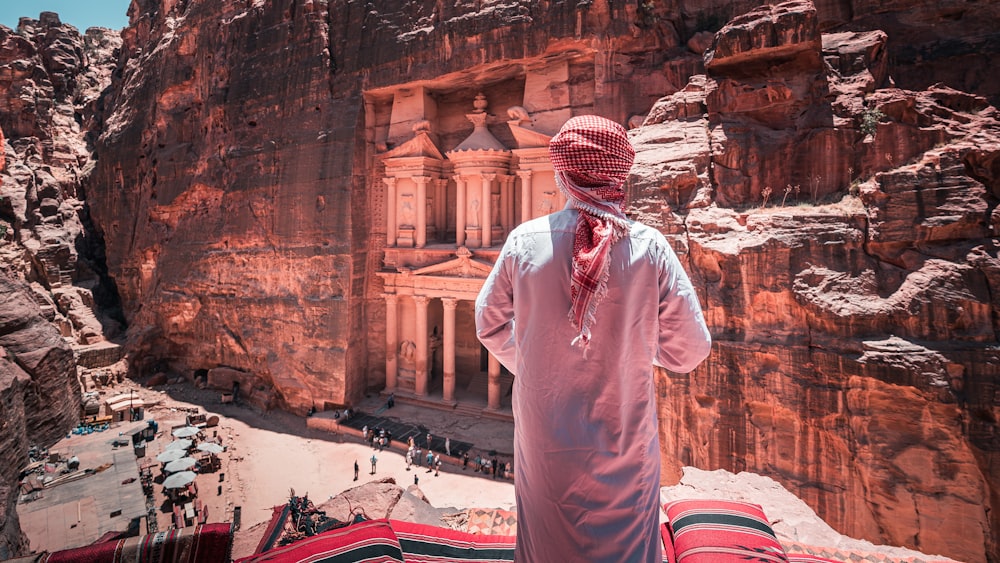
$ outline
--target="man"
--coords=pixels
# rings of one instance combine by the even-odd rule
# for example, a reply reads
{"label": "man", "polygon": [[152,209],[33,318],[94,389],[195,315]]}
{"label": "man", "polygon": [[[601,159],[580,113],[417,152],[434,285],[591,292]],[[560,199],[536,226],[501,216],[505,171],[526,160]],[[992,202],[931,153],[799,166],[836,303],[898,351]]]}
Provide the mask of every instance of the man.
{"label": "man", "polygon": [[622,126],[598,116],[578,116],[568,121],[550,143],[550,156],[559,186],[569,201],[564,210],[523,223],[511,232],[475,303],[478,339],[515,375],[512,405],[515,420],[514,473],[518,523],[515,561],[660,562],[661,558],[658,513],[660,469],[653,364],[677,372],[690,372],[710,353],[711,340],[697,297],[677,258],[660,232],[624,217],[624,187],[635,153]]}
{"label": "man", "polygon": [[373,454],[370,460],[371,464],[371,473],[373,476],[376,472],[377,457]]}
{"label": "man", "polygon": [[359,465],[357,460],[355,460],[354,465],[354,481],[357,481],[359,477]]}

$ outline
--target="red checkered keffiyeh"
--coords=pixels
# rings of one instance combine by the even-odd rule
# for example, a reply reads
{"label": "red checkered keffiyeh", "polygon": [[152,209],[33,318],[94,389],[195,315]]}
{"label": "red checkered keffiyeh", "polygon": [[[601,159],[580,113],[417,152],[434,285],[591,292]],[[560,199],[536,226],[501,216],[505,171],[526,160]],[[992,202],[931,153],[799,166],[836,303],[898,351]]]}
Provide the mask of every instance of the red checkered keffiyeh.
{"label": "red checkered keffiyeh", "polygon": [[602,117],[588,115],[571,118],[550,142],[549,153],[555,171],[556,183],[567,197],[571,206],[580,211],[575,235],[572,261],[570,322],[580,333],[572,342],[586,350],[589,346],[592,326],[597,306],[606,294],[609,274],[609,256],[612,245],[627,234],[629,226],[623,211],[625,199],[623,186],[634,160],[635,153],[622,126]]}

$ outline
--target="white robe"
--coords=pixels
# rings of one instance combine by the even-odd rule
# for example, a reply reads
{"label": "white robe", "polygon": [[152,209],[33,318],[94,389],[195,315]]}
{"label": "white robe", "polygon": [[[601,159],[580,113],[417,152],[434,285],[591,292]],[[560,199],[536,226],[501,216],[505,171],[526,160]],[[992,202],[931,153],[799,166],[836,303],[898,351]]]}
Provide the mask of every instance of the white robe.
{"label": "white robe", "polygon": [[515,422],[514,467],[518,525],[515,561],[522,563],[571,562],[661,562],[661,543],[658,527],[660,460],[652,364],[677,372],[691,372],[708,354],[712,343],[697,297],[679,261],[660,231],[632,222],[629,235],[612,247],[607,297],[598,305],[588,357],[570,343],[577,334],[569,321],[571,257],[578,211],[569,208],[520,225],[510,234],[477,299],[475,313],[478,339],[515,375],[512,404]]}

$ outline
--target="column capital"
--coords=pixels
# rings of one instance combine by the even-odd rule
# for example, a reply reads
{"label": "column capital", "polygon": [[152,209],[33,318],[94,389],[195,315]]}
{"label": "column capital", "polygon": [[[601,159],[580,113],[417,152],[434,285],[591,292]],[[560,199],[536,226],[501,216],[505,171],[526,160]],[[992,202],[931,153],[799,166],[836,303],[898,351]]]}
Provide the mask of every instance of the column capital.
{"label": "column capital", "polygon": [[383,176],[383,181],[387,186],[388,187],[395,187],[396,182],[397,178],[393,176],[385,176],[384,178]]}
{"label": "column capital", "polygon": [[419,305],[424,306],[428,304],[430,300],[430,296],[416,294],[412,296],[415,303]]}
{"label": "column capital", "polygon": [[497,175],[496,173],[482,173],[481,176],[484,181],[491,182],[496,179]]}
{"label": "column capital", "polygon": [[532,177],[533,171],[529,169],[530,170],[518,170],[515,172],[517,176],[524,180],[530,179]]}
{"label": "column capital", "polygon": [[432,176],[419,175],[421,176],[412,176],[412,180],[419,185],[425,185],[432,180]]}
{"label": "column capital", "polygon": [[384,293],[383,296],[387,303],[392,304],[393,304],[399,301],[398,300],[399,295],[395,293]]}
{"label": "column capital", "polygon": [[449,310],[453,310],[457,308],[457,304],[459,300],[457,298],[445,297],[440,298],[443,305],[444,309]]}

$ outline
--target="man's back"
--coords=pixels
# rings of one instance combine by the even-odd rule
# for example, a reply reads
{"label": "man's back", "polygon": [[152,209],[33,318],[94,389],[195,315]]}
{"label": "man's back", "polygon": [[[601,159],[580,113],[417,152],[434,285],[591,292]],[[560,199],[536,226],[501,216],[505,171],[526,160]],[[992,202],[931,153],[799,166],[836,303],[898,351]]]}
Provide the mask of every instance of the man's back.
{"label": "man's back", "polygon": [[[569,209],[521,225],[510,235],[488,285],[510,286],[484,288],[477,306],[482,338],[490,325],[514,317],[513,346],[497,357],[516,374],[512,405],[515,418],[515,478],[518,509],[518,559],[526,561],[655,561],[659,556],[658,519],[659,458],[652,365],[659,349],[663,292],[691,292],[690,284],[661,233],[634,222],[628,235],[612,247],[606,295],[595,315],[592,345],[586,353],[571,344],[576,332],[569,321],[571,256],[578,211]],[[703,334],[697,333],[691,353],[695,364],[703,358]],[[487,335],[483,341],[492,350],[505,348]],[[683,309],[691,305],[684,298],[670,301]],[[488,296],[503,295],[509,290],[510,304]],[[673,369],[686,368],[685,358],[677,358]],[[695,312],[681,311],[677,319],[685,321]]]}

